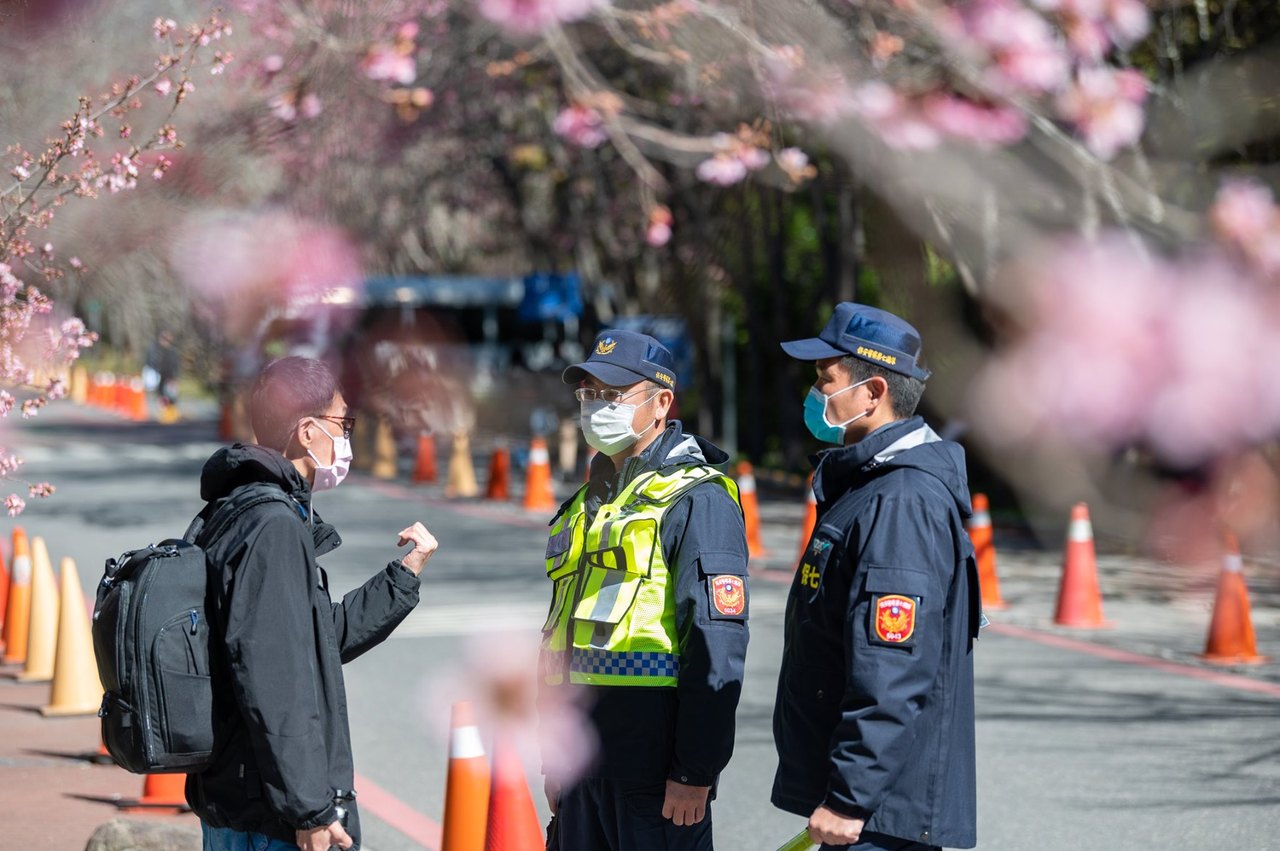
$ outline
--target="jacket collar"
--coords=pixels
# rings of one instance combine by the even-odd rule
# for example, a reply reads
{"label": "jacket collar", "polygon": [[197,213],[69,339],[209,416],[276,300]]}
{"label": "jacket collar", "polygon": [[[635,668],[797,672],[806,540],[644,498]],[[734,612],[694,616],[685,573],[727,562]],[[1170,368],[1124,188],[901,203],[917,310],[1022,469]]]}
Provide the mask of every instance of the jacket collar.
{"label": "jacket collar", "polygon": [[916,446],[915,431],[927,431],[932,434],[919,415],[903,420],[898,420],[882,426],[856,444],[824,450],[811,458],[816,467],[813,486],[816,499],[822,504],[837,498],[907,447],[899,444],[901,440]]}

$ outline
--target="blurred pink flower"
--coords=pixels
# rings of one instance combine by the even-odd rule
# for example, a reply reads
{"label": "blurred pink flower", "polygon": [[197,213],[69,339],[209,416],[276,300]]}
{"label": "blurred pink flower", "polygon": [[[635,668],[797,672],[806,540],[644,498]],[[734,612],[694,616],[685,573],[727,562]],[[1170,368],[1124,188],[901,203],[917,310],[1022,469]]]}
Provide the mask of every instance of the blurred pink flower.
{"label": "blurred pink flower", "polygon": [[19,515],[25,508],[26,502],[15,494],[11,494],[5,498],[4,503],[7,510],[8,516],[13,517]]}
{"label": "blurred pink flower", "polygon": [[834,68],[805,67],[802,55],[789,48],[782,48],[766,60],[767,79],[765,83],[765,91],[779,106],[797,120],[822,125],[830,125],[852,114],[856,107],[854,93],[844,75]]}
{"label": "blurred pink flower", "polygon": [[1057,108],[1064,119],[1076,125],[1089,149],[1102,159],[1111,159],[1121,149],[1137,142],[1145,125],[1142,104],[1146,97],[1146,80],[1139,72],[1129,69],[1095,67],[1081,70],[1072,85],[1057,98]]}
{"label": "blurred pink flower", "polygon": [[1057,90],[1066,83],[1070,72],[1070,60],[1063,45],[1048,22],[1040,15],[1015,0],[971,0],[957,9],[945,11],[938,19],[938,31],[966,53],[976,47],[989,56],[989,65],[984,76],[988,85],[999,94],[1012,95],[1026,93],[1038,94]]}
{"label": "blurred pink flower", "polygon": [[922,150],[934,147],[942,140],[939,131],[925,116],[915,103],[909,101],[887,85],[878,81],[861,84],[853,93],[855,109],[873,131],[890,147],[905,150]]}
{"label": "blurred pink flower", "polygon": [[561,110],[554,120],[553,129],[557,135],[576,146],[591,149],[598,147],[608,139],[608,135],[603,125],[603,119],[600,113],[593,108],[577,105],[571,105]]}
{"label": "blurred pink flower", "polygon": [[285,63],[283,57],[278,54],[270,54],[261,61],[260,66],[265,73],[269,75],[277,73],[283,69]]}
{"label": "blurred pink flower", "polygon": [[597,750],[597,741],[577,688],[540,688],[539,634],[535,629],[528,632],[486,633],[468,638],[457,664],[446,668],[423,684],[420,693],[428,727],[443,738],[447,737],[451,705],[466,701],[474,708],[480,730],[508,738],[521,753],[524,761],[541,762],[544,773],[564,785],[574,782],[589,765]]}
{"label": "blurred pink flower", "polygon": [[647,244],[653,247],[660,247],[668,243],[672,235],[672,228],[673,218],[669,208],[664,205],[656,205],[651,211],[645,237]]}
{"label": "blurred pink flower", "polygon": [[172,83],[170,79],[166,77],[162,77],[156,81],[153,87],[155,92],[162,97],[167,96],[172,92]]}
{"label": "blurred pink flower", "polygon": [[476,6],[481,15],[513,33],[531,35],[539,33],[556,24],[569,22],[585,17],[601,4],[602,0],[476,0]]}
{"label": "blurred pink flower", "polygon": [[1014,143],[1024,137],[1027,131],[1027,122],[1023,113],[1015,108],[980,104],[953,94],[937,93],[924,98],[921,108],[922,113],[931,124],[948,136],[984,144],[1001,145]]}
{"label": "blurred pink flower", "polygon": [[267,103],[273,115],[285,122],[292,122],[297,116],[297,111],[295,103],[295,93],[291,91],[272,97]]}
{"label": "blurred pink flower", "polygon": [[742,181],[747,175],[748,169],[741,159],[726,153],[719,153],[699,164],[695,172],[698,179],[708,183],[723,186],[729,186]]}
{"label": "blurred pink flower", "polygon": [[309,92],[302,97],[299,106],[299,111],[303,118],[310,119],[318,117],[323,110],[322,102],[318,96],[313,92]]}
{"label": "blurred pink flower", "polygon": [[1273,193],[1269,187],[1252,180],[1232,180],[1225,183],[1219,190],[1209,212],[1209,221],[1218,238],[1239,247],[1245,247],[1264,239],[1268,233],[1280,226],[1280,212],[1275,205]]}
{"label": "blurred pink flower", "polygon": [[1121,47],[1129,47],[1147,36],[1151,28],[1151,12],[1144,0],[1108,0],[1106,12],[1107,28],[1113,40]]}
{"label": "blurred pink flower", "polygon": [[417,77],[416,61],[412,53],[402,53],[396,47],[382,44],[372,46],[360,63],[359,67],[369,79],[380,81],[389,81],[405,85],[412,83]]}
{"label": "blurred pink flower", "polygon": [[1053,439],[1104,452],[1138,442],[1176,464],[1195,464],[1280,435],[1280,387],[1272,380],[1273,365],[1280,362],[1280,297],[1215,253],[1166,260],[1150,253],[1127,237],[1113,236],[1096,243],[1064,242],[1028,259],[1002,277],[1005,307],[1019,329],[980,373],[973,388],[974,420],[984,422],[991,440],[1018,444]]}

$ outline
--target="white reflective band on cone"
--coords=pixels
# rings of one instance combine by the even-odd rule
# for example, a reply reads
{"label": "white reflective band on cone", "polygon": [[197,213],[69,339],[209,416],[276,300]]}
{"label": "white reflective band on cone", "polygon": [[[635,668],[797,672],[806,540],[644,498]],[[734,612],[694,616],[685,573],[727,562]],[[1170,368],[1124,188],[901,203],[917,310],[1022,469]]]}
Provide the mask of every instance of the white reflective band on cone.
{"label": "white reflective band on cone", "polygon": [[450,738],[450,758],[465,759],[483,757],[485,753],[479,731],[477,726],[466,726],[453,729]]}
{"label": "white reflective band on cone", "polygon": [[1068,534],[1068,541],[1078,542],[1093,541],[1091,521],[1087,519],[1078,519],[1071,521]]}
{"label": "white reflective band on cone", "polygon": [[1223,564],[1223,570],[1227,572],[1236,573],[1242,573],[1243,562],[1242,557],[1239,553],[1228,553],[1224,555]]}
{"label": "white reflective band on cone", "polygon": [[989,513],[984,511],[973,514],[969,523],[970,527],[978,528],[988,526],[991,524],[991,519]]}
{"label": "white reflective band on cone", "polygon": [[549,464],[549,454],[547,449],[543,447],[540,447],[531,449],[530,454],[530,464]]}
{"label": "white reflective band on cone", "polygon": [[752,493],[756,491],[756,484],[753,475],[748,474],[741,477],[738,482],[740,492],[745,493]]}
{"label": "white reflective band on cone", "polygon": [[32,570],[32,565],[30,557],[26,556],[20,556],[14,559],[13,564],[12,581],[17,584],[25,585],[30,583]]}

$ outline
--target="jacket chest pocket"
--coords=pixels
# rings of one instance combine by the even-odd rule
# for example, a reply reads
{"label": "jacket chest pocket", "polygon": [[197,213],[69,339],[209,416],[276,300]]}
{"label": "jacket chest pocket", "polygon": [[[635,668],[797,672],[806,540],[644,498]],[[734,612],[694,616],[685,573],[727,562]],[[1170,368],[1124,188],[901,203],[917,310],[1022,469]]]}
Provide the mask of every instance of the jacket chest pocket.
{"label": "jacket chest pocket", "polygon": [[581,595],[572,615],[576,619],[602,625],[615,625],[621,622],[634,603],[644,584],[650,576],[655,549],[658,545],[658,522],[653,517],[641,517],[624,522],[623,526],[607,533],[606,541],[612,544],[585,552]]}

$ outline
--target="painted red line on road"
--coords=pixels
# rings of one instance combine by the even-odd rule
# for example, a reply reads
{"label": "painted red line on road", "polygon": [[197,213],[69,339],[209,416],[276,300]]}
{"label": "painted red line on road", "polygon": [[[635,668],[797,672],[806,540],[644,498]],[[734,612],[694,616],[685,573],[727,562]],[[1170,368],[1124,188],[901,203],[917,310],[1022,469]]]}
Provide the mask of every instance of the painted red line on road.
{"label": "painted red line on road", "polygon": [[358,790],[358,801],[361,808],[369,812],[398,831],[431,851],[438,851],[442,841],[442,826],[430,818],[420,813],[364,776],[357,773],[355,779]]}
{"label": "painted red line on road", "polygon": [[1262,681],[1231,673],[1206,669],[1161,659],[1067,637],[1007,624],[991,624],[989,629],[999,634],[1032,641],[1045,645],[1087,654],[1112,661],[1137,665],[1176,675],[1208,682],[1225,687],[1280,698],[1280,684]]}

